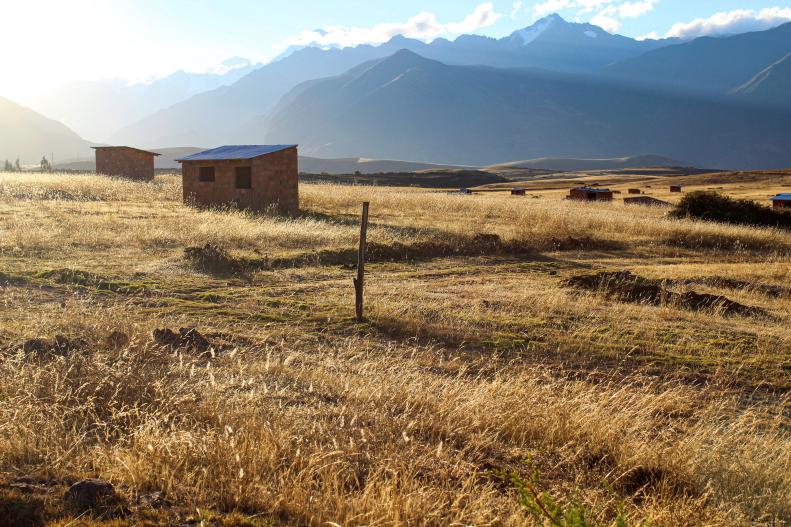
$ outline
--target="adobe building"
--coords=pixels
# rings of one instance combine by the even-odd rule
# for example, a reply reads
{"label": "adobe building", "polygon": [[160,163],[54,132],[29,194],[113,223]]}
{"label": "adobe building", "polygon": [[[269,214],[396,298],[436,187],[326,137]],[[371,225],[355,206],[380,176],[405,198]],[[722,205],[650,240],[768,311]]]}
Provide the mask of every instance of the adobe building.
{"label": "adobe building", "polygon": [[787,209],[791,210],[791,193],[781,193],[771,198],[774,209]]}
{"label": "adobe building", "polygon": [[274,208],[281,213],[295,213],[299,208],[298,185],[298,158],[297,145],[228,145],[196,153],[177,160],[182,166],[183,198],[185,203],[208,207],[217,206],[231,206],[256,211],[263,211]]}
{"label": "adobe building", "polygon": [[570,189],[567,199],[578,201],[612,201],[613,197],[613,192],[609,189],[585,187]]}
{"label": "adobe building", "polygon": [[161,154],[126,146],[103,146],[99,147],[91,147],[95,150],[96,172],[105,175],[143,181],[150,181],[154,179],[155,168],[154,158]]}

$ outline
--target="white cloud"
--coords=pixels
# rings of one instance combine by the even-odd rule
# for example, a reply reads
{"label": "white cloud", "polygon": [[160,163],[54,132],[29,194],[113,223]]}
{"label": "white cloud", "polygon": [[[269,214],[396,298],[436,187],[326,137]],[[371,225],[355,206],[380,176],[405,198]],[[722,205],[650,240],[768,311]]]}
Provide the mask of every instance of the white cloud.
{"label": "white cloud", "polygon": [[523,2],[522,0],[518,0],[513,3],[512,9],[510,14],[510,18],[515,19],[523,7]]}
{"label": "white cloud", "polygon": [[684,23],[678,23],[672,26],[665,36],[685,39],[692,39],[704,36],[715,36],[733,34],[770,29],[787,22],[791,21],[791,8],[772,7],[758,11],[746,9],[717,13],[706,19],[698,19]]}
{"label": "white cloud", "polygon": [[643,15],[653,10],[658,1],[659,0],[641,0],[643,1],[626,2],[618,6],[618,13],[621,18],[635,18]]}
{"label": "white cloud", "polygon": [[573,7],[580,9],[578,14],[581,15],[589,13],[614,3],[614,0],[577,0],[573,3]]}
{"label": "white cloud", "polygon": [[606,10],[599,13],[592,18],[590,22],[594,25],[598,26],[610,33],[616,33],[621,26],[621,22],[608,14]]}
{"label": "white cloud", "polygon": [[444,24],[438,22],[435,14],[430,12],[421,12],[402,23],[382,23],[369,28],[338,26],[327,26],[320,30],[304,31],[286,42],[290,45],[305,45],[316,44],[322,46],[336,46],[347,47],[365,44],[380,44],[386,42],[396,35],[400,35],[425,41],[430,41],[441,35],[469,33],[481,28],[491,26],[504,15],[495,11],[492,1],[479,4],[463,21]]}
{"label": "white cloud", "polygon": [[534,6],[533,11],[533,17],[539,18],[573,6],[576,2],[569,0],[547,0]]}

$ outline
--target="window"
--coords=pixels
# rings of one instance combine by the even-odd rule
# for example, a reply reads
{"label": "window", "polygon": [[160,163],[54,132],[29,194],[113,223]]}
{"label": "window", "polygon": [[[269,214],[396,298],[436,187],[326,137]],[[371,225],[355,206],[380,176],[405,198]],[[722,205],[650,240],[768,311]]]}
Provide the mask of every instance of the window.
{"label": "window", "polygon": [[215,182],[215,167],[199,167],[199,182]]}
{"label": "window", "polygon": [[251,167],[238,167],[235,169],[236,183],[236,189],[249,189],[252,187],[251,172]]}

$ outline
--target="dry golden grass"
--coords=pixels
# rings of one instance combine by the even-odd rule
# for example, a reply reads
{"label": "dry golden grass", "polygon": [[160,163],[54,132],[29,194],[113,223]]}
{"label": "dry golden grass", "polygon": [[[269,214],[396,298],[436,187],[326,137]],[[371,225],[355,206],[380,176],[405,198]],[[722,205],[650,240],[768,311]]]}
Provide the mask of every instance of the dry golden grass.
{"label": "dry golden grass", "polygon": [[[763,317],[725,317],[717,312],[621,303],[562,287],[564,277],[599,269],[628,269],[640,275],[674,280],[721,277],[767,285],[789,284],[791,233],[668,219],[657,208],[570,204],[550,196],[533,200],[494,195],[461,197],[420,190],[302,185],[302,216],[288,219],[225,211],[198,211],[181,205],[178,179],[161,176],[151,185],[84,175],[0,175],[0,277],[3,307],[0,321],[0,486],[21,475],[34,475],[47,483],[31,498],[0,487],[0,512],[40,498],[39,525],[177,525],[190,516],[217,525],[540,525],[520,508],[514,492],[493,474],[497,470],[540,471],[543,487],[560,501],[586,504],[597,521],[609,526],[622,503],[631,523],[648,520],[652,525],[782,525],[791,521],[791,438],[788,395],[791,358],[791,299],[751,289],[729,289],[710,283],[695,290],[717,293],[767,311]],[[484,231],[534,249],[530,256],[488,255],[371,263],[369,268],[367,324],[354,325],[350,270],[310,255],[351,251],[357,242],[357,212],[362,200],[371,201],[370,241],[387,246],[425,242],[457,243]],[[67,482],[94,474],[111,480],[130,503],[132,516],[110,522],[74,517],[57,505]],[[184,259],[184,247],[218,243],[237,258],[291,258],[293,268],[263,267],[244,275],[216,276],[197,271]],[[150,341],[153,328],[194,326],[223,348],[214,358],[167,352]],[[85,343],[67,357],[34,359],[20,349],[21,341],[61,334]],[[136,495],[164,490],[172,504],[156,512],[135,506]],[[124,331],[132,341],[115,349],[104,342],[111,331]]]}

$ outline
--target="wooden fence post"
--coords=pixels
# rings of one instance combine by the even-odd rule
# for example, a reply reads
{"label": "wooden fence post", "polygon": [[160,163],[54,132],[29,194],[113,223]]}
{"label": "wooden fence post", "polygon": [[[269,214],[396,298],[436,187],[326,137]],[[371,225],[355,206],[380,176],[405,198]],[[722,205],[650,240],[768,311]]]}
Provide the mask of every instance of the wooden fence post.
{"label": "wooden fence post", "polygon": [[356,318],[357,322],[364,322],[363,311],[363,300],[364,274],[367,230],[369,202],[364,202],[363,204],[361,221],[360,226],[360,234],[357,267],[357,277],[353,279],[355,290],[355,302]]}

